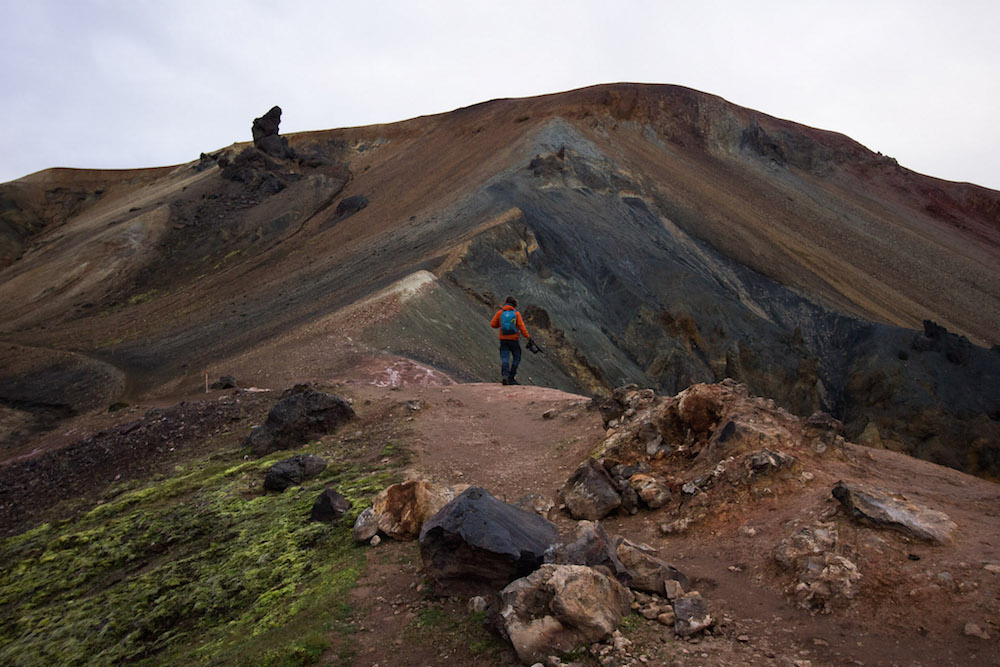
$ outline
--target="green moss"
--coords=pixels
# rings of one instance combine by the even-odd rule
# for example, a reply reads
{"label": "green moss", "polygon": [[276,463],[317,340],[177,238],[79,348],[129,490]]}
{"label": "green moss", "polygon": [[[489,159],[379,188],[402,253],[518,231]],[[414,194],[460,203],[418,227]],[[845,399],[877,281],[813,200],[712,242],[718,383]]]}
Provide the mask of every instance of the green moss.
{"label": "green moss", "polygon": [[[396,479],[386,470],[361,468],[349,462],[331,464],[320,478],[295,491],[261,496],[249,493],[249,479],[259,479],[262,470],[289,454],[284,451],[262,460],[240,461],[216,455],[139,488],[112,488],[109,500],[71,522],[43,525],[0,543],[0,664],[82,664],[144,661],[175,664],[203,663],[296,665],[314,663],[329,646],[328,630],[350,627],[344,618],[347,595],[364,566],[364,551],[354,546],[349,532],[354,518],[377,492]],[[308,521],[311,505],[324,486],[334,486],[352,502],[352,510],[334,525]]]}
{"label": "green moss", "polygon": [[500,664],[507,647],[497,636],[489,632],[485,626],[485,612],[478,612],[469,614],[449,612],[441,606],[435,605],[420,610],[404,633],[404,640],[418,644],[456,651],[466,648],[473,654],[482,658],[477,664]]}
{"label": "green moss", "polygon": [[127,300],[128,305],[136,305],[148,302],[154,298],[159,291],[156,289],[152,289],[140,294],[133,295]]}

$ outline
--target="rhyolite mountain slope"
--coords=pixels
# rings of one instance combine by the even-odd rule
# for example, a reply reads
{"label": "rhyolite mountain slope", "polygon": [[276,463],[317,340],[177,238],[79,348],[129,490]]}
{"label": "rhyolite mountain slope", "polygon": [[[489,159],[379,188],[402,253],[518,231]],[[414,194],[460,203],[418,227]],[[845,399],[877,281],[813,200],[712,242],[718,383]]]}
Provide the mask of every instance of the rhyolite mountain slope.
{"label": "rhyolite mountain slope", "polygon": [[136,396],[196,385],[206,369],[262,384],[295,366],[319,377],[381,355],[407,356],[465,379],[497,380],[495,333],[485,323],[508,292],[518,296],[529,328],[547,350],[525,361],[522,376],[532,382],[593,395],[630,381],[671,394],[689,385],[732,377],[800,415],[827,410],[846,423],[848,439],[900,450],[981,475],[1000,476],[1000,352],[1000,261],[1000,192],[919,175],[843,136],[767,116],[680,86],[615,84],[530,99],[500,100],[400,123],[287,136],[297,158],[277,159],[241,143],[177,167],[128,172],[51,169],[0,186],[0,339],[3,343],[0,389],[8,442],[63,417]]}

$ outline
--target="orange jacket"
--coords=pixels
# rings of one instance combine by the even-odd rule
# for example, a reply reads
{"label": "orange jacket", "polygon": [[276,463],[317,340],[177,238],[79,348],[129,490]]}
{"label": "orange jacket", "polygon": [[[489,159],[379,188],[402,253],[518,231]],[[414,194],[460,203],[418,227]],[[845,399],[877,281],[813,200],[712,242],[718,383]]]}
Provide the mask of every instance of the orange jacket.
{"label": "orange jacket", "polygon": [[[500,329],[500,321],[501,313],[506,310],[517,310],[512,306],[508,304],[503,306],[501,310],[496,313],[491,322],[491,328]],[[525,338],[531,338],[524,324],[521,314],[517,311],[516,316],[516,322],[517,328]],[[499,335],[499,340],[518,340],[518,333],[510,334],[505,334],[501,332]]]}

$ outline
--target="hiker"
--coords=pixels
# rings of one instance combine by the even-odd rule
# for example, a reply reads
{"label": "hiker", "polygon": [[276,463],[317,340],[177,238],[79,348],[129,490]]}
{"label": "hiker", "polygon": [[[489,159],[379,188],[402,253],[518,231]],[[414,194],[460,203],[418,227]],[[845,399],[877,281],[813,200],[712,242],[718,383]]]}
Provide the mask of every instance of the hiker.
{"label": "hiker", "polygon": [[521,358],[521,348],[518,340],[520,335],[525,337],[530,342],[530,335],[525,326],[521,315],[517,310],[517,300],[512,296],[508,296],[502,308],[496,313],[491,322],[491,327],[499,330],[502,384],[507,385],[517,385],[518,383],[515,378],[517,369]]}

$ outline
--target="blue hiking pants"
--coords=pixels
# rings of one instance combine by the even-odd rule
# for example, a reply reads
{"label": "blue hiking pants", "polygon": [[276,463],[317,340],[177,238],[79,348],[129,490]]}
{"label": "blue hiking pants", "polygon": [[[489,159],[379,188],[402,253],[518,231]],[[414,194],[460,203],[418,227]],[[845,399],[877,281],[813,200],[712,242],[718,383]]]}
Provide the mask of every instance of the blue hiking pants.
{"label": "blue hiking pants", "polygon": [[[521,359],[521,348],[518,340],[500,340],[501,374],[504,379],[514,379]],[[511,363],[511,356],[513,358]]]}

